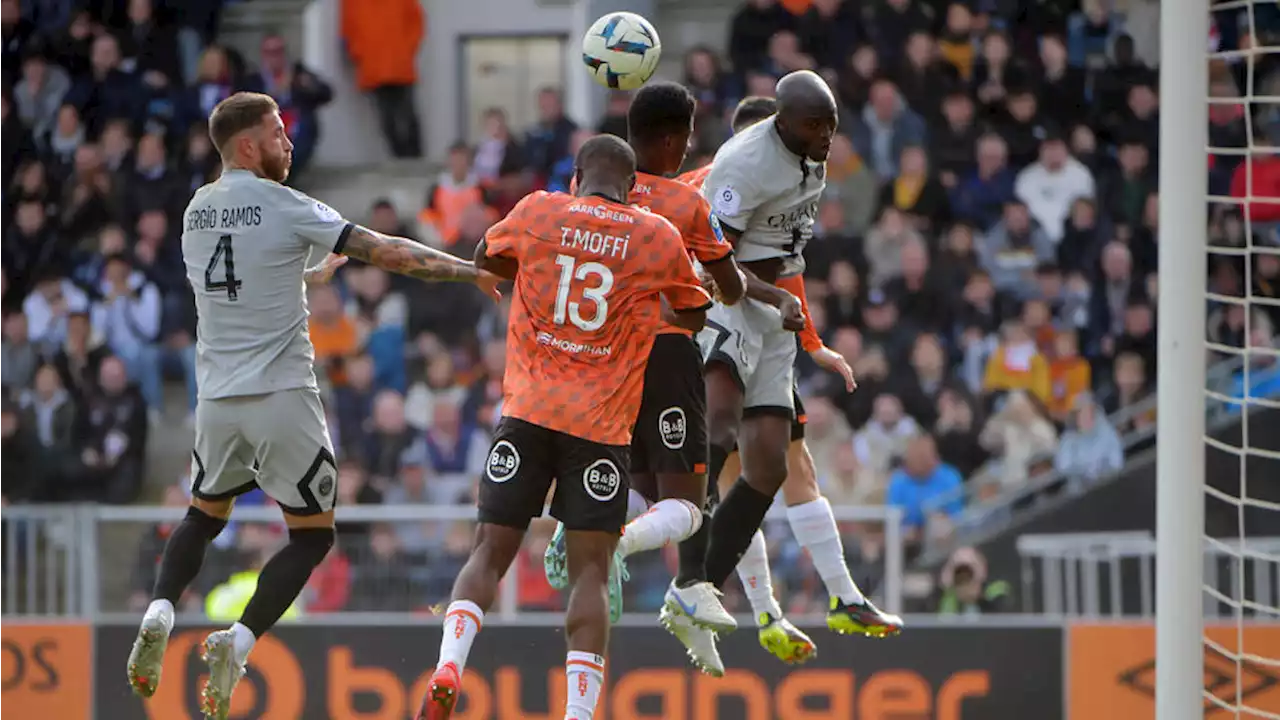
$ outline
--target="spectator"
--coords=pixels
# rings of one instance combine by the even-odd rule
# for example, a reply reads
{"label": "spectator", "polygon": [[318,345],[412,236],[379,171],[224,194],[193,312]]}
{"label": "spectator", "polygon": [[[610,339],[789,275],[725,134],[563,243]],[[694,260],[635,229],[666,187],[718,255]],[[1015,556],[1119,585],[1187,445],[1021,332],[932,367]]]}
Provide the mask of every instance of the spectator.
{"label": "spectator", "polygon": [[827,187],[824,199],[839,203],[842,221],[838,228],[823,222],[824,238],[827,234],[863,237],[877,216],[877,194],[879,190],[879,181],[875,174],[858,155],[848,137],[838,133],[832,139],[831,150],[827,163]]}
{"label": "spectator", "polygon": [[345,383],[334,388],[332,398],[332,406],[337,419],[338,434],[342,440],[343,455],[363,457],[368,443],[368,422],[373,410],[375,394],[373,361],[365,354],[357,354],[344,361]]}
{"label": "spectator", "polygon": [[873,412],[870,421],[855,434],[853,442],[859,468],[859,485],[865,487],[884,488],[889,472],[900,461],[907,449],[909,441],[921,432],[915,420],[904,413],[902,403],[896,396],[884,392],[874,399]]}
{"label": "spectator", "polygon": [[1110,4],[1104,0],[1084,0],[1081,4],[1081,10],[1069,17],[1068,34],[1069,56],[1072,66],[1092,70],[1099,70],[1107,65],[1109,51],[1117,41],[1124,28],[1122,19],[1109,11]]}
{"label": "spectator", "polygon": [[30,341],[27,318],[22,312],[6,314],[3,319],[3,344],[0,350],[0,375],[6,398],[15,392],[29,387],[34,379],[40,360],[39,354]]}
{"label": "spectator", "polygon": [[924,244],[921,234],[911,226],[906,216],[895,207],[887,207],[880,213],[880,221],[868,233],[864,247],[864,251],[869,267],[869,284],[877,287],[882,286],[902,273],[902,256],[903,248],[910,244]]}
{"label": "spectator", "polygon": [[[931,147],[929,156],[933,159],[940,183],[950,192],[958,186],[960,179],[968,176],[974,171],[976,159],[975,150],[982,132],[976,121],[973,101],[964,90],[953,90],[941,100],[941,120],[930,132]],[[949,202],[947,209],[951,210]]]}
{"label": "spectator", "polygon": [[28,321],[30,341],[35,344],[42,356],[51,355],[67,338],[67,320],[70,314],[88,312],[90,308],[88,296],[69,280],[52,273],[37,281],[34,292],[27,296],[22,306],[22,310]]}
{"label": "spectator", "polygon": [[1125,311],[1133,293],[1138,292],[1139,287],[1134,281],[1132,273],[1133,260],[1129,247],[1118,241],[1111,241],[1103,248],[1101,256],[1101,277],[1092,287],[1089,332],[1091,342],[1097,345],[1095,354],[1111,358],[1115,353],[1115,340],[1123,333]]}
{"label": "spectator", "polygon": [[940,396],[947,387],[949,371],[946,354],[938,336],[925,332],[916,337],[910,360],[910,369],[904,373],[906,378],[900,393],[905,411],[922,427],[932,427],[937,419],[936,410]]}
{"label": "spectator", "polygon": [[44,202],[38,198],[24,197],[18,201],[12,226],[6,229],[4,247],[4,266],[17,280],[13,292],[16,297],[24,297],[32,288],[28,283],[32,280],[65,272],[69,260],[67,251],[55,230],[50,224]]}
{"label": "spectator", "polygon": [[1055,34],[1047,34],[1041,37],[1039,44],[1039,56],[1041,72],[1037,86],[1037,103],[1047,117],[1052,118],[1063,127],[1070,127],[1087,120],[1088,112],[1087,91],[1088,77],[1082,68],[1070,64],[1067,50],[1063,37]]}
{"label": "spectator", "polygon": [[310,614],[339,612],[346,608],[352,589],[352,564],[346,551],[347,542],[331,546],[329,553],[313,571],[305,587],[302,597],[305,611]]}
{"label": "spectator", "polygon": [[951,89],[960,86],[960,80],[955,68],[947,62],[938,59],[937,48],[933,37],[926,29],[919,29],[909,35],[906,42],[904,60],[896,76],[896,81],[908,106],[930,124],[936,124],[941,117],[941,102]]}
{"label": "spectator", "polygon": [[941,59],[952,66],[961,80],[967,83],[971,81],[977,45],[973,35],[974,23],[972,10],[966,3],[954,0],[946,5],[944,26],[938,38],[938,54]]}
{"label": "spectator", "polygon": [[907,448],[903,466],[894,472],[889,483],[886,503],[904,511],[903,522],[907,544],[918,548],[926,538],[927,527],[930,523],[937,524],[937,516],[941,515],[945,525],[959,516],[964,506],[962,478],[956,469],[939,461],[936,445],[932,437],[926,434],[913,438]]}
{"label": "spectator", "polygon": [[344,312],[340,296],[334,286],[322,285],[308,288],[308,307],[310,311],[308,326],[317,365],[326,369],[329,381],[338,387],[346,384],[345,361],[359,352],[360,337],[354,321]]}
{"label": "spectator", "polygon": [[1143,359],[1146,374],[1150,377],[1156,376],[1157,360],[1154,309],[1145,300],[1134,298],[1129,303],[1124,311],[1123,328],[1122,334],[1116,338],[1114,344],[1116,354],[1129,352],[1137,355]]}
{"label": "spectator", "polygon": [[986,134],[979,138],[976,151],[976,168],[961,180],[951,191],[952,209],[957,218],[970,222],[983,231],[988,230],[1000,220],[1004,205],[1014,197],[1015,175],[1007,168],[1008,146],[1000,136],[995,134]]}
{"label": "spectator", "polygon": [[840,100],[844,105],[856,113],[861,112],[868,101],[872,85],[880,76],[882,67],[875,46],[871,44],[863,44],[850,56],[848,67],[838,74],[838,92]]}
{"label": "spectator", "polygon": [[1117,154],[1118,167],[1104,176],[1099,196],[1105,199],[1107,213],[1113,221],[1134,227],[1142,220],[1148,195],[1156,189],[1155,178],[1149,165],[1149,151],[1143,138],[1131,137],[1121,140]]}
{"label": "spectator", "polygon": [[[603,117],[596,129],[596,133],[603,134],[612,134],[625,139],[628,135],[627,114],[631,100],[631,94],[624,91],[611,91],[608,96]],[[723,131],[714,140],[712,147],[717,147],[724,138]],[[698,113],[702,114],[711,110],[698,106]],[[695,118],[695,134],[697,131],[697,118]],[[690,141],[701,143],[700,139]],[[721,127],[715,130],[722,131]],[[703,129],[710,131],[709,127]]]}
{"label": "spectator", "polygon": [[902,244],[900,253],[901,273],[888,282],[884,290],[899,310],[900,318],[915,329],[936,332],[946,329],[950,324],[950,298],[945,295],[936,276],[931,270],[927,245],[922,240],[912,239]]}
{"label": "spectator", "polygon": [[1120,470],[1124,463],[1123,447],[1115,429],[1088,392],[1076,396],[1071,414],[1066,423],[1067,427],[1054,458],[1054,469],[1072,480],[1093,481]]}
{"label": "spectator", "polygon": [[944,186],[931,174],[924,148],[919,146],[907,146],[902,149],[897,177],[884,184],[880,198],[881,207],[893,207],[906,214],[914,227],[923,233],[934,231],[950,221],[950,204]]}
{"label": "spectator", "polygon": [[92,498],[110,503],[129,503],[135,501],[141,488],[148,429],[145,401],[135,385],[130,384],[123,362],[114,356],[102,360],[99,376],[99,392],[89,399],[84,412],[85,420],[77,446],[82,447],[81,459],[84,469],[84,483]]}
{"label": "spectator", "polygon": [[1056,248],[1049,236],[1034,220],[1026,204],[1019,199],[1011,199],[1005,203],[1002,220],[991,228],[982,238],[979,244],[979,256],[997,291],[1022,299],[1032,296],[1037,292],[1035,269],[1042,264],[1052,262],[1056,259]]}
{"label": "spectator", "polygon": [[17,116],[36,138],[43,138],[52,133],[63,99],[71,88],[71,81],[67,72],[57,65],[50,65],[44,47],[38,45],[28,48],[21,62],[21,80],[13,89],[13,98],[18,110]]}
{"label": "spectator", "polygon": [[1080,355],[1078,335],[1076,331],[1070,328],[1058,330],[1053,342],[1053,353],[1049,369],[1051,388],[1051,395],[1046,404],[1054,421],[1062,422],[1077,405],[1077,399],[1092,386],[1092,372],[1089,363]]}
{"label": "spectator", "polygon": [[17,82],[22,66],[22,56],[28,45],[36,36],[36,25],[22,15],[22,6],[18,0],[0,0],[0,85],[11,87]]}
{"label": "spectator", "polygon": [[912,145],[923,145],[927,140],[927,132],[924,120],[906,105],[896,86],[888,79],[879,79],[872,84],[868,104],[856,119],[850,132],[854,147],[860,156],[883,181],[897,177],[898,163],[904,147]]}
{"label": "spectator", "polygon": [[63,387],[67,389],[78,403],[82,404],[99,392],[98,380],[101,362],[111,354],[95,335],[88,313],[78,312],[68,314],[66,339],[63,345],[53,357],[53,362],[59,373]]}
{"label": "spectator", "polygon": [[488,456],[489,437],[476,426],[463,421],[460,404],[449,401],[438,401],[433,404],[431,423],[426,429],[423,436],[426,464],[439,491],[450,494],[455,498],[461,496],[485,470]]}
{"label": "spectator", "polygon": [[918,3],[911,0],[886,0],[886,3],[869,6],[866,11],[867,23],[867,36],[872,39],[878,55],[886,66],[895,66],[900,62],[908,39],[912,33],[928,29],[933,26],[932,10],[929,5]]}
{"label": "spectator", "polygon": [[861,24],[856,11],[852,5],[841,0],[813,0],[800,18],[796,29],[804,52],[813,58],[817,68],[832,69],[839,67],[850,54],[861,38]]}
{"label": "spectator", "polygon": [[23,422],[23,415],[16,401],[6,396],[0,399],[0,451],[3,455],[5,466],[10,468],[11,475],[5,480],[0,497],[0,504],[17,503],[44,500],[49,490],[45,475],[44,456],[37,441],[32,436],[32,428]]}
{"label": "spectator", "polygon": [[126,209],[129,218],[135,220],[143,213],[149,210],[162,210],[168,218],[177,218],[186,204],[186,188],[170,167],[163,136],[156,134],[145,134],[138,140],[134,169],[128,181]]}
{"label": "spectator", "polygon": [[89,136],[96,136],[108,120],[120,118],[140,123],[141,89],[136,77],[122,67],[118,40],[111,33],[100,33],[92,42],[88,73],[76,80],[64,99],[79,108],[83,115],[94,119],[89,125]]}
{"label": "spectator", "polygon": [[374,477],[387,482],[398,477],[402,454],[414,443],[413,432],[406,422],[402,397],[393,390],[382,390],[374,398],[371,417],[372,425],[367,437],[364,450],[365,466]]}
{"label": "spectator", "polygon": [[562,158],[569,154],[572,136],[579,127],[564,114],[561,91],[553,87],[543,87],[538,94],[538,122],[528,130],[524,147],[526,165],[539,180],[540,184],[545,185],[552,178],[556,163]]}
{"label": "spectator", "polygon": [[373,94],[383,134],[392,155],[397,158],[418,158],[422,156],[421,134],[413,88],[417,81],[416,59],[424,34],[424,18],[421,4],[416,0],[387,0],[371,6],[360,0],[343,0],[341,7],[341,33],[346,49],[356,68],[356,82],[361,91]]}
{"label": "spectator", "polygon": [[333,99],[333,91],[329,84],[300,62],[290,60],[284,38],[272,32],[263,39],[260,48],[260,70],[246,78],[245,89],[270,95],[277,101],[285,130],[293,145],[291,177],[295,177],[308,167],[320,136],[319,110]]}
{"label": "spectator", "polygon": [[1014,58],[1008,37],[1002,31],[993,29],[986,32],[981,42],[981,56],[975,61],[971,84],[972,90],[986,117],[993,118],[999,117],[1008,97],[1013,90],[1023,90],[1029,80],[1021,62]]}
{"label": "spectator", "polygon": [[74,400],[62,385],[55,366],[44,364],[36,372],[33,389],[23,394],[24,414],[20,424],[32,430],[32,438],[38,445],[41,458],[38,465],[44,469],[42,486],[36,491],[49,500],[60,501],[78,499],[83,490],[73,477],[68,477],[66,458],[74,456],[78,411]]}
{"label": "spectator", "polygon": [[[194,583],[187,588],[178,602],[178,612],[203,613],[203,596],[230,575],[236,561],[234,548],[235,524],[229,524],[207,549],[201,569]],[[161,558],[165,547],[177,523],[158,523],[148,526],[138,547],[131,582],[132,591],[128,603],[131,612],[143,612],[151,600]],[[182,484],[171,484],[165,487],[161,504],[176,511],[185,510],[190,504],[188,492]]]}
{"label": "spectator", "polygon": [[985,558],[974,548],[964,547],[954,551],[940,572],[939,591],[937,606],[939,615],[975,617],[981,615],[1008,611],[1009,597],[1011,589],[1008,583],[1002,580],[988,582],[987,575],[988,570]]}
{"label": "spectator", "polygon": [[[1098,225],[1098,208],[1094,201],[1088,198],[1078,198],[1072,205],[1070,213],[1064,225],[1063,235],[1057,246],[1057,264],[1065,274],[1092,272],[1099,254],[1100,229]],[[1104,190],[1103,197],[1110,197]]]}
{"label": "spectator", "polygon": [[156,287],[141,271],[135,270],[127,256],[117,255],[107,258],[103,281],[98,289],[102,299],[95,303],[92,309],[93,326],[102,333],[106,346],[125,363],[130,377],[136,378],[149,408],[155,416],[162,406],[159,349],[156,344],[160,329],[161,299]]}
{"label": "spectator", "polygon": [[1028,392],[1042,402],[1047,402],[1051,395],[1049,365],[1038,349],[1034,339],[1028,332],[1026,327],[1020,320],[1007,320],[1001,328],[1001,341],[987,363],[982,385],[986,394],[1006,393],[1019,390]]}
{"label": "spectator", "polygon": [[483,136],[477,145],[473,165],[477,179],[483,184],[493,185],[501,178],[517,175],[523,164],[523,149],[511,134],[504,111],[497,108],[492,108],[485,111],[482,120]]}
{"label": "spectator", "polygon": [[[695,96],[697,103],[697,131],[700,138],[704,137],[725,113],[732,110],[732,99],[735,95],[731,79],[714,51],[704,46],[695,46],[686,53],[684,60],[684,83]],[[615,132],[603,124],[598,128],[601,133],[608,133],[626,137],[625,117],[630,98],[627,94],[614,93],[610,97],[610,105],[612,109],[614,99],[619,98],[620,107],[607,115],[620,119],[615,128],[623,132]],[[717,147],[725,137],[724,131],[719,131],[714,138],[716,142],[711,147]]]}
{"label": "spectator", "polygon": [[159,23],[154,15],[153,0],[128,0],[127,23],[123,33],[121,53],[125,67],[143,77],[151,73],[158,73],[164,80],[163,85],[180,85],[184,79],[181,71],[176,35],[168,25]]}
{"label": "spectator", "polygon": [[[473,169],[471,149],[463,143],[457,143],[449,149],[446,165],[427,194],[427,201],[419,216],[420,225],[439,239],[432,244],[453,251],[461,239],[461,225],[465,210],[474,205],[482,205],[485,200],[479,179]],[[457,248],[460,252],[466,248]]]}
{"label": "spectator", "polygon": [[977,481],[980,486],[994,484],[998,492],[1018,489],[1025,485],[1027,481],[1056,452],[1058,441],[1057,432],[1030,395],[1023,391],[1014,391],[1005,396],[1002,406],[987,422],[978,438],[983,447],[998,457],[998,461]]}
{"label": "spectator", "polygon": [[1046,119],[1039,109],[1037,98],[1031,87],[1013,87],[1008,90],[1001,110],[996,111],[994,125],[1008,145],[1009,165],[1016,170],[1021,170],[1036,160],[1041,139],[1049,132]]}
{"label": "spectator", "polygon": [[1015,194],[1027,207],[1029,212],[1048,239],[1056,245],[1063,238],[1064,226],[1073,204],[1079,198],[1094,198],[1095,188],[1094,180],[1087,167],[1071,157],[1064,136],[1052,130],[1041,140],[1038,161],[1026,167],[1018,174],[1015,186]]}
{"label": "spectator", "polygon": [[900,315],[897,307],[884,291],[876,289],[869,292],[867,302],[863,312],[864,325],[861,333],[863,346],[879,345],[889,362],[896,367],[905,362],[916,330],[905,322],[899,322]]}
{"label": "spectator", "polygon": [[1261,405],[1253,400],[1272,400],[1280,396],[1280,357],[1276,353],[1276,340],[1273,326],[1268,317],[1259,313],[1254,318],[1250,328],[1245,367],[1233,374],[1229,395],[1244,402],[1226,405],[1233,413],[1239,413],[1245,408]]}
{"label": "spectator", "polygon": [[933,434],[942,461],[956,468],[963,477],[969,477],[987,461],[989,455],[979,442],[979,431],[982,425],[973,399],[959,389],[944,387],[937,397],[936,423],[933,427]]}
{"label": "spectator", "polygon": [[731,21],[728,44],[728,51],[731,63],[738,72],[745,72],[762,67],[766,57],[765,50],[772,35],[779,29],[788,29],[794,26],[795,19],[774,0],[750,0],[740,8]]}

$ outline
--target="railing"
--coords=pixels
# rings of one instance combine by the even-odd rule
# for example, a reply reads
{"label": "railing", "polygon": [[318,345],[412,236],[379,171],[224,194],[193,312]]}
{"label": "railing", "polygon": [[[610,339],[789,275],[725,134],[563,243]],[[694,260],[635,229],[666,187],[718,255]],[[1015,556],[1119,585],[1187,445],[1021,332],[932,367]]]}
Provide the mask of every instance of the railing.
{"label": "railing", "polygon": [[[1155,538],[1148,532],[1024,535],[1016,541],[1022,564],[1022,612],[1079,618],[1155,617]],[[1252,538],[1242,544],[1211,539],[1205,543],[1203,556],[1206,598],[1205,613],[1206,618],[1227,618],[1241,615],[1273,621],[1280,615],[1280,537]]]}
{"label": "railing", "polygon": [[[3,568],[3,617],[74,617],[109,621],[133,615],[145,604],[165,535],[164,527],[182,519],[184,507],[113,507],[83,506],[10,506],[0,512]],[[303,620],[340,616],[344,623],[426,612],[447,599],[452,582],[469,553],[476,512],[473,507],[413,505],[355,506],[338,508],[339,550],[320,567],[299,604]],[[213,544],[195,584],[196,594],[179,611],[197,616],[204,612],[200,599],[235,573],[256,567],[283,542],[283,522],[276,508],[236,507],[229,527]],[[541,555],[551,531],[550,520],[534,522],[520,556],[505,578],[493,615],[503,621],[544,622],[558,615],[563,599],[538,580],[531,580],[525,573],[541,574]],[[833,507],[838,522],[883,526],[883,567],[877,593],[890,611],[902,610],[903,545],[900,510],[887,507]],[[639,554],[629,559],[628,609],[637,612],[655,611],[671,574],[670,551]],[[822,593],[820,580],[807,564],[773,562],[784,607],[795,593]],[[771,550],[793,551],[789,534],[770,539]],[[858,539],[850,533],[844,538],[847,548],[859,547]],[[773,513],[765,524],[775,526],[780,513]]]}
{"label": "railing", "polygon": [[[931,500],[930,507],[942,507],[960,498],[965,506],[950,537],[930,541],[917,562],[923,566],[942,562],[955,547],[979,542],[979,535],[993,534],[1013,521],[1020,510],[1033,509],[1050,488],[1061,487],[1067,493],[1079,493],[1088,487],[1073,483],[1071,475],[1053,470],[1033,474],[1021,485],[1005,488],[985,499],[979,496],[979,488],[973,483],[966,483],[955,491]],[[1243,366],[1243,357],[1230,357],[1213,365],[1207,372],[1206,409],[1209,424],[1220,423],[1229,417],[1228,398],[1222,390],[1230,385],[1233,374]],[[1155,411],[1157,398],[1153,393],[1141,402],[1118,410],[1107,418],[1114,427],[1122,426],[1141,416]],[[1127,458],[1134,448],[1154,440],[1157,435],[1157,424],[1152,424],[1122,435],[1121,443]],[[1032,466],[1053,460],[1053,454],[1033,458]],[[1265,405],[1260,399],[1250,398],[1250,405]],[[980,474],[987,470],[985,466],[975,473]]]}

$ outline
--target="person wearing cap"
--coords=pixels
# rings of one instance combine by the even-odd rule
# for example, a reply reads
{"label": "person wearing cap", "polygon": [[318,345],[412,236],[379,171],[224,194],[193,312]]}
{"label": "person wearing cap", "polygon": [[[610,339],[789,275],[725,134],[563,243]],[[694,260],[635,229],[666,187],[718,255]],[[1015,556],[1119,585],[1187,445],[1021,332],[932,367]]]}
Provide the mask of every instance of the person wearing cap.
{"label": "person wearing cap", "polygon": [[1022,170],[1015,181],[1015,195],[1027,205],[1032,216],[1039,224],[1050,240],[1056,244],[1063,236],[1065,222],[1075,201],[1081,198],[1094,198],[1096,189],[1093,176],[1085,166],[1071,156],[1065,137],[1059,128],[1051,127],[1046,132],[1040,144],[1038,160]]}

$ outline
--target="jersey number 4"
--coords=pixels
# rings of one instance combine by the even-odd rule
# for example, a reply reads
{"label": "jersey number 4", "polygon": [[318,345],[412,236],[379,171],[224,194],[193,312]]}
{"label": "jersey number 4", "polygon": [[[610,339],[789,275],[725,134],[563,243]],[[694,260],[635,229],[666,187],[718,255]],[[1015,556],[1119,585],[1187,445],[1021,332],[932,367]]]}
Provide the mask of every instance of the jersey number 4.
{"label": "jersey number 4", "polygon": [[[587,262],[575,266],[575,257],[561,254],[556,257],[556,264],[561,268],[554,310],[554,322],[563,325],[567,320],[583,331],[594,331],[603,326],[607,319],[608,310],[607,295],[614,285],[614,275],[608,267],[598,262]],[[582,298],[594,303],[594,315],[589,318],[582,317],[582,303],[569,301],[570,289],[575,280],[582,283]],[[585,284],[592,275],[599,277],[599,283],[593,287]]]}
{"label": "jersey number 4", "polygon": [[[227,234],[220,237],[213,254],[205,270],[205,291],[224,290],[229,301],[238,301],[238,290],[243,283],[235,277],[234,260],[234,254],[232,244],[232,235]],[[221,260],[223,280],[215,280],[214,275]]]}

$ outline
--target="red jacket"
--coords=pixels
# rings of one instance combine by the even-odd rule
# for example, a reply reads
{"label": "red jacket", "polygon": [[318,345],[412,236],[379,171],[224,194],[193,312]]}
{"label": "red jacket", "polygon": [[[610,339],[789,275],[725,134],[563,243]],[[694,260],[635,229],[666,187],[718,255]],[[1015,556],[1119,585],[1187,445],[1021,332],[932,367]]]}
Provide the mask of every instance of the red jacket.
{"label": "red jacket", "polygon": [[[1238,166],[1233,175],[1230,192],[1233,197],[1244,199],[1246,217],[1253,222],[1262,223],[1280,222],[1280,154],[1259,154]],[[1249,168],[1252,164],[1252,185],[1249,187]]]}

